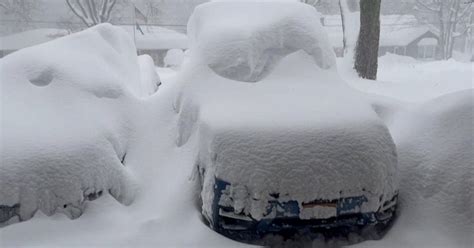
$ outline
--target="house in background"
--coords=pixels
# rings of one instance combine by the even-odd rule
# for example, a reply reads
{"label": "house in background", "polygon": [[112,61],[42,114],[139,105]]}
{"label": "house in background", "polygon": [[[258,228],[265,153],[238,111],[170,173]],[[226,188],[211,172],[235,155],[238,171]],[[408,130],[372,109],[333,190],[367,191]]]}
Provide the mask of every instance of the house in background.
{"label": "house in background", "polygon": [[[185,34],[169,29],[157,26],[141,26],[139,31],[132,25],[123,25],[125,26],[120,26],[128,32],[133,39],[134,39],[138,54],[147,54],[151,56],[157,66],[163,66],[164,64],[163,60],[168,50],[173,49],[178,49],[185,50],[188,46],[188,40]],[[69,31],[62,29],[34,29],[6,36],[0,37],[0,58],[20,49],[47,42],[71,33]]]}
{"label": "house in background", "polygon": [[[417,20],[413,15],[381,15],[381,24],[379,48],[379,57],[388,53],[392,53],[424,60],[432,60],[436,58],[436,51],[438,43],[438,37],[435,32],[426,25],[420,25]],[[336,54],[339,58],[343,56],[343,41],[342,24],[340,15],[331,15],[329,16],[324,16],[322,20],[323,25],[328,33],[329,39],[334,48]]]}
{"label": "house in background", "polygon": [[35,29],[0,37],[0,58],[20,49],[32,46],[53,40],[59,37],[66,36],[71,32],[63,29],[45,28],[43,29]]}

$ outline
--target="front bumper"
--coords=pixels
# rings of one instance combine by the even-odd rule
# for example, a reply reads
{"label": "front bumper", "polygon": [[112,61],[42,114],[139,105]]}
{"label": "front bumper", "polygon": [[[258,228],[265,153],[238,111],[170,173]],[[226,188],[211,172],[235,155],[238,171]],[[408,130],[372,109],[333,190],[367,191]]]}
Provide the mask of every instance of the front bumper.
{"label": "front bumper", "polygon": [[[214,230],[228,237],[238,241],[251,242],[258,240],[269,234],[282,236],[288,238],[299,235],[303,235],[312,239],[321,237],[321,234],[325,238],[345,237],[351,233],[357,233],[368,227],[376,227],[378,231],[382,231],[390,225],[395,216],[398,194],[395,194],[390,200],[383,203],[377,211],[362,213],[360,210],[363,203],[368,201],[364,195],[328,200],[322,199],[300,204],[295,200],[283,201],[278,200],[278,194],[272,195],[273,199],[268,201],[265,216],[261,219],[257,220],[250,215],[245,213],[236,211],[233,206],[227,204],[223,204],[222,198],[227,196],[228,189],[230,185],[229,183],[220,179],[216,178],[214,188],[213,212],[211,216],[205,216]],[[306,208],[310,208],[323,209],[330,212],[330,217],[303,219],[300,218],[300,213]]]}

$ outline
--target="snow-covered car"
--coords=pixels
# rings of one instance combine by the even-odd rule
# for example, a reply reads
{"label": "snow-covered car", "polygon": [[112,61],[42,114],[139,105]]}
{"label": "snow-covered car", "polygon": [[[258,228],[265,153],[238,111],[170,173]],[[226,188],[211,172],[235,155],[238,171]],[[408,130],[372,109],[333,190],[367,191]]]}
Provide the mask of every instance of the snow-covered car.
{"label": "snow-covered car", "polygon": [[[269,234],[289,236],[300,234],[315,238],[322,234],[326,237],[344,236],[373,227],[378,231],[384,230],[394,218],[397,202],[397,159],[396,148],[387,128],[368,101],[342,81],[337,72],[334,54],[319,20],[320,16],[314,8],[304,4],[279,2],[275,3],[261,2],[257,3],[215,2],[198,6],[187,24],[191,43],[188,58],[176,80],[182,85],[173,107],[179,116],[177,144],[197,146],[196,169],[201,186],[202,214],[214,230],[236,240],[253,242]],[[240,25],[244,18],[248,25]]]}
{"label": "snow-covered car", "polygon": [[127,150],[135,121],[130,113],[136,112],[138,101],[156,92],[159,82],[159,78],[155,71],[153,62],[148,55],[137,56],[136,49],[130,36],[123,29],[107,24],[103,24],[44,44],[23,49],[0,59],[0,90],[2,110],[0,132],[0,227],[32,218],[38,210],[49,216],[60,211],[73,219],[82,215],[85,210],[87,202],[109,193],[118,201],[126,205],[131,204],[137,191],[137,185],[129,168],[125,166]]}

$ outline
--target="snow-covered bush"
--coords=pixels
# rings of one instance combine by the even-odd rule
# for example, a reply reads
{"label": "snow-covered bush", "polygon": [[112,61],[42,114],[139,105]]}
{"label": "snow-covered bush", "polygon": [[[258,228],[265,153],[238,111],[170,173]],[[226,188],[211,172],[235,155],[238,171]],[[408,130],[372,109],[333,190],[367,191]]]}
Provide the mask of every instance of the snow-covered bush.
{"label": "snow-covered bush", "polygon": [[[18,51],[0,60],[2,118],[1,122],[0,207],[0,226],[12,222],[29,220],[39,209],[48,216],[58,212],[63,212],[71,218],[76,218],[82,214],[87,200],[92,200],[107,192],[120,202],[128,206],[133,200],[137,189],[129,168],[125,167],[128,141],[132,135],[134,104],[139,98],[151,94],[157,88],[147,87],[157,82],[157,77],[152,76],[151,69],[143,65],[140,70],[133,41],[125,31],[105,23],[81,32],[47,43]],[[141,64],[153,64],[149,59],[141,57]]]}
{"label": "snow-covered bush", "polygon": [[181,49],[171,49],[169,50],[168,50],[165,57],[164,56],[164,61],[165,67],[179,67],[183,62],[185,55],[184,51]]}

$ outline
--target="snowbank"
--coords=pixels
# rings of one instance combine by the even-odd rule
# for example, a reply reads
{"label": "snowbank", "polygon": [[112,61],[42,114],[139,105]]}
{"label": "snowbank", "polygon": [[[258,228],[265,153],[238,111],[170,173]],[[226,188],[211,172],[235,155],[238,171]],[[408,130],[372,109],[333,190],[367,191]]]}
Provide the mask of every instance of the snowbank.
{"label": "snowbank", "polygon": [[[195,10],[190,18],[188,26],[188,35],[190,39],[191,54],[195,62],[207,65],[219,75],[230,79],[249,82],[256,82],[266,77],[284,56],[299,50],[303,50],[310,54],[318,66],[325,69],[335,68],[335,60],[333,52],[328,42],[328,38],[320,24],[320,14],[312,7],[306,4],[290,2],[275,2],[271,3],[261,2],[213,2],[200,5]],[[246,18],[243,25],[242,18]]]}
{"label": "snowbank", "polygon": [[119,28],[104,24],[51,42],[18,51],[0,60],[2,117],[1,134],[0,198],[1,215],[0,224],[28,220],[39,210],[48,216],[58,212],[63,212],[71,218],[77,218],[84,212],[85,201],[94,199],[107,192],[120,202],[127,205],[133,201],[136,189],[132,174],[126,166],[127,144],[133,128],[133,120],[134,104],[142,94],[141,85],[145,81],[141,79],[135,48],[127,33]]}
{"label": "snowbank", "polygon": [[[474,64],[459,62],[454,60],[440,61],[419,61],[409,57],[392,54],[388,54],[379,58],[378,81],[364,80],[359,80],[355,74],[342,73],[346,80],[353,87],[362,91],[377,94],[404,101],[421,103],[448,93],[453,93],[462,90],[473,88],[474,68]],[[344,64],[342,60],[338,60],[339,65]]]}
{"label": "snowbank", "polygon": [[474,184],[473,164],[474,158],[474,129],[473,125],[474,117],[474,89],[449,94],[423,103],[417,106],[409,105],[405,108],[399,106],[397,111],[388,123],[396,144],[399,156],[400,182],[400,216],[394,226],[384,239],[374,242],[364,242],[358,246],[363,247],[471,247],[473,242],[474,222],[473,215],[474,203],[472,195]]}

